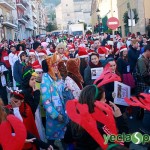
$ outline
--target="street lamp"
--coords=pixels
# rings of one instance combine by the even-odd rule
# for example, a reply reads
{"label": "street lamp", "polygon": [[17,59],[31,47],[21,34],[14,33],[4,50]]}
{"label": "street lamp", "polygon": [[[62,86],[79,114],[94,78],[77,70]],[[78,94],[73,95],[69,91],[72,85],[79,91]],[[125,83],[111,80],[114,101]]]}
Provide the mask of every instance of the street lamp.
{"label": "street lamp", "polygon": [[2,32],[3,28],[3,24],[2,26],[4,19],[4,17],[1,13],[0,18],[0,38],[3,38]]}

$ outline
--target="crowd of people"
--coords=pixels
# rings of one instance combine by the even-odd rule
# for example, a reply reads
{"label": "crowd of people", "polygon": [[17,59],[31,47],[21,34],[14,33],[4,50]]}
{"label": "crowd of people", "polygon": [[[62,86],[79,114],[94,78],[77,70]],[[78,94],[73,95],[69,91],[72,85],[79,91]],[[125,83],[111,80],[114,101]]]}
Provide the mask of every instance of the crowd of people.
{"label": "crowd of people", "polygon": [[[20,41],[9,41],[5,40],[0,43],[0,107],[0,149],[9,150],[31,150],[46,149],[50,150],[54,149],[63,150],[99,150],[103,149],[116,150],[128,150],[130,143],[122,140],[111,143],[103,144],[105,143],[103,135],[115,135],[124,133],[129,134],[129,127],[127,123],[127,119],[128,107],[114,104],[114,99],[116,95],[114,88],[115,81],[120,82],[130,87],[132,96],[137,96],[133,98],[139,100],[138,105],[141,113],[145,109],[143,120],[142,132],[146,133],[150,133],[150,123],[144,120],[150,119],[150,108],[146,106],[149,105],[150,81],[150,46],[148,38],[144,36],[135,36],[135,34],[130,34],[127,38],[123,38],[119,35],[113,36],[106,33],[99,35],[73,36],[71,35],[46,36],[45,38],[36,37]],[[127,99],[127,103],[132,106],[137,106],[131,97]],[[143,99],[142,103],[140,100],[141,96]],[[141,93],[147,93],[142,96]]]}

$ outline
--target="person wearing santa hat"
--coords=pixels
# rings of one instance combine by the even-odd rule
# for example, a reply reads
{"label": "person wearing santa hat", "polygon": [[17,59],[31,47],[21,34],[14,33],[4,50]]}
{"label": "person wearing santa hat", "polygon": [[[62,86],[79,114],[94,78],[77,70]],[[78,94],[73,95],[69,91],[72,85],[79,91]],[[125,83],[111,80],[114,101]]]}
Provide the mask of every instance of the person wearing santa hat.
{"label": "person wearing santa hat", "polygon": [[37,55],[36,57],[35,49],[34,51],[33,49],[29,51],[29,63],[32,65],[37,59]]}
{"label": "person wearing santa hat", "polygon": [[103,67],[105,65],[106,61],[107,50],[104,46],[100,46],[102,47],[99,47],[98,52],[100,59],[100,61]]}
{"label": "person wearing santa hat", "polygon": [[135,86],[135,82],[132,75],[131,76],[130,69],[130,65],[128,59],[128,50],[126,46],[122,46],[120,49],[120,56],[117,61],[117,69],[120,74],[120,75],[122,78],[123,83],[131,87],[132,88],[136,87]]}
{"label": "person wearing santa hat", "polygon": [[47,54],[47,53],[43,48],[38,54],[39,59],[39,63],[42,64],[42,62],[45,58],[46,60]]}
{"label": "person wearing santa hat", "polygon": [[[40,139],[43,141],[45,141],[46,138],[44,133],[46,132],[42,132],[46,129],[44,129],[46,121],[46,117],[45,119],[46,116],[44,108],[42,106],[42,100],[40,97],[40,101],[35,113],[35,122],[38,130],[39,136],[40,134]],[[32,67],[34,70],[38,75],[36,78],[36,82],[35,85],[39,90],[41,85],[43,72],[42,66],[39,64],[38,60],[37,63],[36,61]]]}
{"label": "person wearing santa hat", "polygon": [[69,58],[75,58],[77,53],[75,50],[75,46],[73,44],[69,44],[67,45],[67,49],[69,52]]}
{"label": "person wearing santa hat", "polygon": [[50,43],[44,42],[41,43],[42,49],[43,51],[43,48],[46,52],[46,55],[50,55],[50,53],[49,48],[47,48],[49,44]]}
{"label": "person wearing santa hat", "polygon": [[[84,47],[79,47],[79,48],[78,52],[77,57],[80,58],[80,73],[83,78],[84,78],[84,71],[88,64],[88,59],[89,55],[86,48]],[[83,85],[84,87],[84,82]]]}

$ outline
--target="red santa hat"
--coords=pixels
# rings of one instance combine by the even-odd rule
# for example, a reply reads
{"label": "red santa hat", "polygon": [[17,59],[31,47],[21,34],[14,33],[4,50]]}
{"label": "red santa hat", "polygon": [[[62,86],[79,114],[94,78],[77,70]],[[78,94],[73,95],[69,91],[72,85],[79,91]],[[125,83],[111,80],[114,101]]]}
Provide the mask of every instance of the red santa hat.
{"label": "red santa hat", "polygon": [[110,45],[106,45],[105,47],[107,51],[110,51],[111,47]]}
{"label": "red santa hat", "polygon": [[46,51],[44,50],[40,50],[40,53],[39,51],[38,56],[42,56],[47,55]]}
{"label": "red santa hat", "polygon": [[29,56],[32,55],[37,55],[35,53],[35,49],[34,51],[33,49],[29,51]]}
{"label": "red santa hat", "polygon": [[91,49],[87,51],[89,52],[88,53],[89,55],[95,52],[95,51]]}
{"label": "red santa hat", "polygon": [[78,55],[81,59],[82,58],[88,57],[88,52],[87,52],[85,47],[79,47],[78,51]]}
{"label": "red santa hat", "polygon": [[125,51],[127,51],[127,47],[125,46],[123,46],[120,48],[120,52]]}
{"label": "red santa hat", "polygon": [[99,47],[98,52],[99,56],[105,56],[107,54],[107,50],[104,46],[100,46],[102,47]]}
{"label": "red santa hat", "polygon": [[69,44],[68,47],[68,51],[74,51],[75,50],[75,46],[73,44]]}
{"label": "red santa hat", "polygon": [[33,68],[35,71],[36,72],[42,72],[43,70],[41,66],[42,65],[36,65],[38,66],[33,66]]}
{"label": "red santa hat", "polygon": [[36,72],[42,72],[43,71],[42,67],[39,63],[39,61],[35,61],[32,65],[32,67],[35,71]]}

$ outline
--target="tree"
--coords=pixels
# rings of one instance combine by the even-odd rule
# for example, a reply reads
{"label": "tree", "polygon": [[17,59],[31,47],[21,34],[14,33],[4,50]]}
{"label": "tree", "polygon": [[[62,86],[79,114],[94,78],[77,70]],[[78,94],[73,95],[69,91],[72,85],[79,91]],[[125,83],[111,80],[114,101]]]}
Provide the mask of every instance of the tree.
{"label": "tree", "polygon": [[49,32],[54,31],[52,30],[57,30],[57,28],[56,24],[48,23],[47,28],[46,26],[46,31]]}

